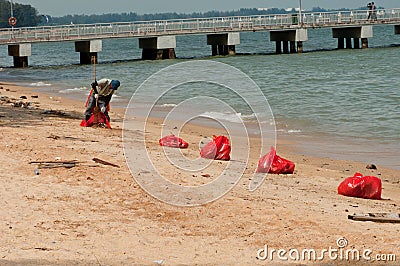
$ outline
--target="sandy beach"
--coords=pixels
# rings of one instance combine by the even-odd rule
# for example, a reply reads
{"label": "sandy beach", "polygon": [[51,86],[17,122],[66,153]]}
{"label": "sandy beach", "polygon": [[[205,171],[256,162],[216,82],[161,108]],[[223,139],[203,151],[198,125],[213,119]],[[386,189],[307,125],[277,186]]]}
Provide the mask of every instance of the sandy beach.
{"label": "sandy beach", "polygon": [[[247,190],[251,171],[257,167],[258,157],[251,156],[247,169],[239,183],[227,194],[217,201],[197,207],[177,207],[159,201],[142,190],[129,171],[124,156],[122,140],[124,109],[111,109],[112,129],[80,127],[85,99],[77,101],[43,93],[9,84],[0,84],[0,132],[1,186],[0,201],[2,206],[0,210],[0,265],[264,265],[285,264],[304,265],[314,263],[332,265],[366,265],[368,260],[348,261],[338,258],[330,259],[327,253],[322,261],[306,260],[302,261],[280,260],[275,252],[271,258],[262,259],[265,248],[291,250],[315,249],[319,256],[322,249],[338,248],[337,241],[344,238],[348,241],[345,249],[372,250],[371,258],[376,259],[376,255],[396,255],[397,263],[400,259],[400,224],[351,221],[347,215],[370,213],[400,213],[400,171],[377,166],[377,170],[370,170],[362,163],[307,156],[300,154],[291,140],[278,138],[277,149],[279,155],[296,163],[294,175],[269,175],[259,189],[253,192]],[[382,200],[370,200],[346,197],[336,194],[339,183],[356,172],[380,177],[383,185]],[[191,145],[184,155],[193,158],[198,156],[198,143],[203,137],[218,133],[204,127],[187,125],[180,135]],[[151,119],[147,126],[149,156],[155,158],[164,151],[157,143],[161,125],[157,119]],[[177,182],[207,183],[214,177],[211,169],[199,174],[193,174],[191,181],[173,179]],[[162,161],[156,165],[172,178],[176,177],[174,167]],[[37,162],[58,162],[74,161],[73,166],[41,167]],[[387,262],[374,261],[374,265],[396,265],[395,261]],[[97,163],[92,158],[104,160],[120,167]],[[226,163],[220,162],[216,167],[223,168]]]}

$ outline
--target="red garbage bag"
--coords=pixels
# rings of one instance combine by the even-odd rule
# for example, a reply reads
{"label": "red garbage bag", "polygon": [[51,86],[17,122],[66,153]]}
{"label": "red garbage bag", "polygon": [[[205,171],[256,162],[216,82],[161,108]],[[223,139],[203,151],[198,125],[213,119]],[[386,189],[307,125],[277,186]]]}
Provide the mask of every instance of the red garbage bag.
{"label": "red garbage bag", "polygon": [[224,136],[213,136],[213,141],[210,142],[203,147],[200,152],[202,158],[210,159],[219,160],[229,161],[230,159],[231,146],[228,138]]}
{"label": "red garbage bag", "polygon": [[98,112],[100,113],[96,114],[92,113],[92,114],[88,121],[87,122],[84,118],[81,122],[79,126],[86,127],[98,126],[111,129],[111,126],[107,118],[104,113]]}
{"label": "red garbage bag", "polygon": [[[87,127],[98,126],[103,127],[111,129],[111,126],[105,114],[100,112],[99,110],[94,110],[97,108],[92,108],[91,112],[93,113],[87,122],[84,118],[79,125],[83,127]],[[93,89],[92,89],[89,94],[86,101],[85,106],[87,107],[91,96],[93,93]],[[110,111],[110,104],[108,103],[107,107],[107,111]]]}
{"label": "red garbage bag", "polygon": [[369,199],[381,199],[382,184],[380,178],[373,176],[364,176],[360,173],[355,173],[354,177],[348,177],[339,185],[338,190],[338,194],[351,197],[355,197]]}
{"label": "red garbage bag", "polygon": [[257,172],[262,173],[283,174],[293,174],[294,172],[295,166],[294,162],[288,160],[276,155],[276,151],[274,147],[271,146],[271,148],[270,152],[265,155],[259,160],[258,165]]}
{"label": "red garbage bag", "polygon": [[159,140],[159,144],[162,146],[172,147],[175,148],[179,148],[183,149],[188,148],[188,143],[182,139],[174,135],[169,135],[164,137]]}

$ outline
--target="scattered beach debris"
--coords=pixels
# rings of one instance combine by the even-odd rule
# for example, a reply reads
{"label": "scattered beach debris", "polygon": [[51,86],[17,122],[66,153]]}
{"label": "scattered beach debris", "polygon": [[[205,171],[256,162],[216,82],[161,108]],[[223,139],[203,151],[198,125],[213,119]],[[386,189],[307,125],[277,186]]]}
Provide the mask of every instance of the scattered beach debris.
{"label": "scattered beach debris", "polygon": [[65,112],[57,110],[45,110],[41,113],[44,114],[48,115],[63,116],[67,116],[67,114]]}
{"label": "scattered beach debris", "polygon": [[348,219],[356,221],[367,221],[383,223],[400,223],[400,214],[384,213],[369,213],[365,214],[360,214],[348,215]]}
{"label": "scattered beach debris", "polygon": [[0,99],[0,104],[8,104],[14,107],[19,108],[25,108],[30,109],[37,108],[37,103],[36,102],[24,101],[6,96],[1,96]]}
{"label": "scattered beach debris", "polygon": [[50,116],[59,117],[74,119],[78,119],[82,116],[80,114],[73,112],[67,112],[59,110],[47,109],[46,109],[42,111],[41,114]]}
{"label": "scattered beach debris", "polygon": [[47,168],[72,168],[76,166],[79,162],[75,160],[71,161],[33,161],[29,163],[32,164],[38,164],[38,168],[40,169]]}
{"label": "scattered beach debris", "polygon": [[52,134],[46,138],[50,138],[56,140],[60,139],[60,136],[55,135]]}
{"label": "scattered beach debris", "polygon": [[158,265],[162,265],[164,262],[164,260],[157,260],[153,262]]}
{"label": "scattered beach debris", "polygon": [[376,165],[372,164],[368,164],[366,167],[366,169],[371,169],[376,170],[377,169]]}
{"label": "scattered beach debris", "polygon": [[98,158],[93,158],[92,160],[98,163],[105,165],[112,166],[118,168],[120,168],[120,166],[106,161],[102,160]]}

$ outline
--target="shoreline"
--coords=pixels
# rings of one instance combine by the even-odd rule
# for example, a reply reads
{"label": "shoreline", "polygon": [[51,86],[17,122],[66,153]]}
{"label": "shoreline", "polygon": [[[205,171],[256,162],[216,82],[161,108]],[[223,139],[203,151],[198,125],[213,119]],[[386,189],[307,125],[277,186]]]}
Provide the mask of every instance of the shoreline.
{"label": "shoreline", "polygon": [[[276,138],[282,141],[293,143],[293,150],[298,155],[306,155],[328,159],[353,161],[359,163],[370,164],[374,164],[381,167],[396,170],[400,170],[400,166],[398,158],[400,154],[396,148],[392,148],[388,152],[388,147],[383,139],[379,141],[363,139],[362,140],[347,136],[336,136],[329,133],[305,133],[294,128],[288,127],[284,120],[276,120]],[[38,90],[41,93],[69,99],[76,102],[82,101],[84,103],[88,94],[84,94],[84,90],[79,89],[79,96],[73,96],[66,92],[62,93],[59,91],[52,91],[45,87]],[[122,115],[125,113],[126,107],[130,99],[125,98],[117,95],[118,98],[114,97],[111,103],[111,108],[119,110],[117,113]],[[162,119],[169,112],[172,106],[155,106],[154,118]],[[212,128],[214,127],[203,123],[195,123],[199,125]],[[248,128],[251,135],[252,127],[251,125]],[[29,87],[34,90],[36,87]],[[250,124],[255,123],[252,120]],[[229,123],[227,119],[225,122]],[[142,105],[145,103],[139,103]]]}
{"label": "shoreline", "polygon": [[[400,227],[395,224],[386,224],[355,222],[347,219],[348,214],[376,212],[400,213],[400,171],[378,166],[378,170],[367,170],[364,163],[315,157],[296,153],[296,144],[278,136],[277,154],[296,163],[295,175],[268,175],[261,187],[252,193],[247,190],[249,179],[257,164],[258,154],[250,154],[248,168],[239,182],[232,190],[219,200],[200,206],[191,208],[177,207],[160,202],[143,191],[132,176],[125,162],[122,141],[122,126],[125,110],[112,108],[110,112],[112,129],[83,128],[78,125],[83,117],[84,103],[63,97],[46,94],[30,88],[24,88],[7,84],[1,84],[0,96],[15,97],[26,96],[26,101],[36,102],[37,109],[12,107],[11,103],[0,105],[0,158],[2,162],[2,176],[0,185],[3,189],[0,199],[4,204],[0,214],[3,242],[0,246],[0,262],[30,264],[102,264],[113,265],[126,263],[151,265],[162,259],[166,265],[193,264],[265,265],[266,261],[256,260],[257,251],[267,245],[272,248],[313,248],[319,250],[336,245],[336,240],[345,236],[351,247],[372,249],[375,253],[396,254],[400,256],[398,242]],[[210,182],[217,174],[207,169],[186,176],[177,174],[176,170],[159,157],[163,149],[157,144],[161,126],[158,119],[149,119],[145,132],[149,155],[169,178],[185,184]],[[355,172],[381,177],[383,185],[382,201],[344,197],[337,194],[337,187],[344,178],[353,176]],[[210,129],[202,126],[188,125],[183,128],[182,137],[189,142],[190,148],[182,152],[189,158],[199,157],[197,148],[200,140],[210,135]],[[79,161],[76,167],[39,168],[35,161],[59,161]],[[98,164],[92,158],[98,158],[120,166],[115,167]],[[218,170],[226,164],[217,162],[214,169]],[[330,262],[328,257],[323,262]]]}

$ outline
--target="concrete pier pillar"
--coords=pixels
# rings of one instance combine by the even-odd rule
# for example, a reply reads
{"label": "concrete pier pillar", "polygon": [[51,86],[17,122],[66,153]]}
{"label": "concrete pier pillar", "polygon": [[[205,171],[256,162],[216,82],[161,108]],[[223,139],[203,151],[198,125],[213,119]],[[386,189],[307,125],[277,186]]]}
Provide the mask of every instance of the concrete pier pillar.
{"label": "concrete pier pillar", "polygon": [[218,45],[218,55],[225,55],[229,54],[227,52],[226,45]]}
{"label": "concrete pier pillar", "polygon": [[360,39],[358,38],[354,38],[354,49],[360,49]]}
{"label": "concrete pier pillar", "polygon": [[296,42],[294,41],[290,41],[290,53],[296,53]]}
{"label": "concrete pier pillar", "polygon": [[354,39],[354,48],[359,48],[359,40],[357,39],[361,39],[362,44],[362,48],[367,48],[368,46],[368,38],[369,38],[373,37],[373,33],[372,26],[368,25],[370,26],[359,26],[340,28],[333,28],[332,31],[333,38],[338,38],[338,49],[343,49],[344,47],[344,43],[342,46],[343,39],[346,39],[346,48],[352,49],[351,48],[351,39]]}
{"label": "concrete pier pillar", "polygon": [[172,59],[176,58],[175,50],[176,46],[176,36],[158,36],[160,37],[155,37],[139,38],[139,46],[142,50],[142,60],[153,60]]}
{"label": "concrete pier pillar", "polygon": [[212,45],[212,56],[217,56],[218,54],[218,45]]}
{"label": "concrete pier pillar", "polygon": [[346,38],[346,49],[352,49],[352,38]]}
{"label": "concrete pier pillar", "polygon": [[394,25],[394,33],[396,34],[400,34],[400,25]]}
{"label": "concrete pier pillar", "polygon": [[232,56],[232,55],[236,55],[236,46],[234,45],[228,45],[228,54]]}
{"label": "concrete pier pillar", "polygon": [[102,40],[91,40],[87,41],[76,41],[75,44],[75,50],[76,52],[80,52],[80,64],[91,64],[98,63],[98,52],[102,52]]}
{"label": "concrete pier pillar", "polygon": [[282,48],[281,41],[277,41],[275,42],[276,44],[276,54],[281,54],[282,52]]}
{"label": "concrete pier pillar", "polygon": [[221,55],[225,56],[226,55],[235,55],[236,53],[236,45],[240,45],[240,33],[239,33],[231,32],[233,33],[211,34],[207,35],[207,44],[212,46],[212,55],[214,56]]}
{"label": "concrete pier pillar", "polygon": [[338,49],[344,49],[345,45],[343,44],[345,44],[344,39],[345,38],[339,37],[338,40]]}
{"label": "concrete pier pillar", "polygon": [[15,68],[24,68],[28,67],[28,57],[31,56],[31,44],[29,43],[25,43],[21,44],[16,44],[8,45],[8,54],[9,56],[13,56],[13,63]]}
{"label": "concrete pier pillar", "polygon": [[368,38],[361,38],[362,45],[362,49],[364,49],[368,48]]}
{"label": "concrete pier pillar", "polygon": [[[306,29],[291,29],[289,30],[284,30],[270,31],[270,41],[272,41],[276,42],[276,53],[278,54],[282,53],[281,46],[281,42],[283,45],[283,52],[286,53],[290,53],[288,52],[295,53],[296,51],[295,45],[296,41],[299,49],[300,46],[301,50],[297,49],[298,54],[303,52],[303,42],[308,40],[308,34]],[[289,48],[289,42],[290,44],[290,51]]]}
{"label": "concrete pier pillar", "polygon": [[289,43],[287,41],[283,41],[282,43],[283,47],[283,52],[284,54],[288,54],[289,52]]}
{"label": "concrete pier pillar", "polygon": [[298,41],[297,44],[297,53],[303,53],[303,42],[302,41]]}

